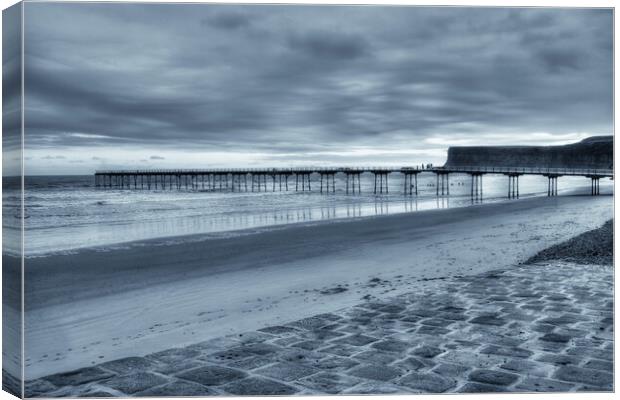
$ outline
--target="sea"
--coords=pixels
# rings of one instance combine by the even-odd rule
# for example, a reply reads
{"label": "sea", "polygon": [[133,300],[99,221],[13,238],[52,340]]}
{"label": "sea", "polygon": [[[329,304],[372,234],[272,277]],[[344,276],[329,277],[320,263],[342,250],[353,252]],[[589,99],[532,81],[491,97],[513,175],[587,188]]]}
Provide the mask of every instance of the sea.
{"label": "sea", "polygon": [[[508,198],[508,177],[499,175],[485,175],[483,179],[483,199],[471,199],[471,176],[463,174],[450,174],[450,196],[436,197],[436,179],[434,173],[421,173],[418,178],[418,195],[404,195],[404,177],[400,174],[391,174],[389,178],[389,193],[373,194],[374,179],[372,174],[366,173],[361,176],[361,193],[346,193],[344,176],[336,175],[336,193],[319,193],[319,176],[311,176],[312,191],[294,191],[294,176],[289,182],[289,191],[271,191],[272,186],[267,184],[268,191],[252,192],[193,190],[153,190],[96,188],[93,175],[81,176],[25,176],[24,256],[38,257],[50,254],[71,252],[90,247],[104,249],[148,239],[167,238],[177,240],[195,240],[195,235],[232,236],[247,233],[248,229],[270,229],[288,224],[311,223],[330,220],[336,222],[348,219],[458,207],[468,207],[476,204],[518,200]],[[3,229],[5,238],[19,237],[20,215],[20,203],[19,178],[3,177]],[[520,176],[519,197],[547,196],[547,178],[540,176]],[[590,180],[583,177],[561,177],[558,181],[558,194],[585,195],[590,194]],[[20,252],[19,240],[4,240],[4,251],[17,256]],[[602,194],[611,193],[614,184],[608,179],[602,179],[600,185]]]}

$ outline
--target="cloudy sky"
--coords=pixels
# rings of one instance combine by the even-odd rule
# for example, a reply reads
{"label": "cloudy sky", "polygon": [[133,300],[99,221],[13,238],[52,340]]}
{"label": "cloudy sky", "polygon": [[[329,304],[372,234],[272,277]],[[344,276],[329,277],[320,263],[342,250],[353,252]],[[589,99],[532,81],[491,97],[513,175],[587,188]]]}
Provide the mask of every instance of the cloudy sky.
{"label": "cloudy sky", "polygon": [[98,168],[145,168],[237,166],[417,164],[423,162],[443,163],[448,145],[489,144],[561,144],[593,135],[612,134],[612,11],[606,10],[383,7],[97,4],[27,3],[25,9],[26,166],[29,173],[89,173]]}

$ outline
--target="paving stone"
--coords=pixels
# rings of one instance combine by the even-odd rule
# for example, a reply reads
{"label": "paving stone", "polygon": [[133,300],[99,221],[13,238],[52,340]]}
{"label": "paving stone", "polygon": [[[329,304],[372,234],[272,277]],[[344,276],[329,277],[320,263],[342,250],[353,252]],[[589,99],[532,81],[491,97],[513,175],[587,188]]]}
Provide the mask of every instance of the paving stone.
{"label": "paving stone", "polygon": [[403,374],[401,371],[396,368],[388,366],[383,365],[365,364],[354,368],[347,372],[347,375],[351,375],[362,378],[383,381],[389,381],[399,377]]}
{"label": "paving stone", "polygon": [[306,318],[293,322],[287,325],[294,328],[298,328],[306,330],[313,330],[330,324],[330,320],[317,316]]}
{"label": "paving stone", "polygon": [[234,346],[239,344],[239,341],[235,338],[228,336],[225,337],[215,338],[185,347],[187,349],[198,350],[205,354],[209,354],[223,350]]}
{"label": "paving stone", "polygon": [[403,317],[402,316],[400,320],[404,322],[415,323],[421,320],[423,317],[415,315],[407,315]]}
{"label": "paving stone", "polygon": [[551,332],[546,334],[539,339],[541,340],[549,342],[567,343],[572,338],[569,336]]}
{"label": "paving stone", "polygon": [[[523,344],[526,340],[519,338],[506,336],[506,335],[496,333],[496,328],[491,328],[495,332],[479,332],[475,339],[478,342],[486,344],[493,344],[498,346],[509,347],[517,347]],[[484,327],[484,329],[488,329],[488,327]]]}
{"label": "paving stone", "polygon": [[317,390],[317,391],[329,394],[336,394],[354,386],[361,382],[361,379],[334,373],[324,372],[309,376],[298,380],[298,383],[311,389]]}
{"label": "paving stone", "polygon": [[441,327],[431,326],[427,325],[423,325],[417,329],[416,333],[420,334],[433,335],[444,335],[450,332],[449,330]]}
{"label": "paving stone", "polygon": [[343,319],[342,317],[334,313],[323,313],[315,316],[331,322],[338,321]]}
{"label": "paving stone", "polygon": [[204,365],[205,363],[200,361],[191,359],[174,361],[166,363],[158,363],[157,366],[153,367],[152,371],[167,375],[199,367]]}
{"label": "paving stone", "polygon": [[601,387],[610,387],[613,383],[613,375],[610,373],[602,371],[571,366],[563,366],[558,369],[554,375],[554,378],[561,380],[572,382],[578,382]]}
{"label": "paving stone", "polygon": [[456,380],[447,378],[434,373],[428,373],[412,372],[396,382],[400,385],[430,393],[441,393],[446,391],[456,385]]}
{"label": "paving stone", "polygon": [[445,320],[456,321],[461,321],[466,320],[469,318],[464,313],[450,312],[447,312],[439,314],[439,318],[440,317]]}
{"label": "paving stone", "polygon": [[313,340],[326,341],[340,337],[346,336],[346,333],[338,331],[334,331],[330,329],[319,329],[304,333],[302,337]]}
{"label": "paving stone", "polygon": [[454,321],[438,318],[428,318],[420,321],[419,322],[420,324],[433,326],[442,327],[447,327],[454,323]]}
{"label": "paving stone", "polygon": [[493,354],[503,356],[515,357],[522,358],[527,358],[534,354],[528,350],[515,347],[504,347],[493,345],[489,345],[481,349],[480,352],[484,354]]}
{"label": "paving stone", "polygon": [[226,366],[233,368],[244,370],[251,370],[265,366],[277,361],[270,357],[260,356],[253,356],[255,357],[246,358],[228,363],[227,362]]}
{"label": "paving stone", "polygon": [[588,360],[583,366],[584,368],[588,368],[600,370],[604,371],[613,372],[613,362],[606,361],[600,360]]}
{"label": "paving stone", "polygon": [[454,345],[455,343],[456,348],[476,348],[482,345],[478,342],[471,341],[467,340],[460,340],[456,339],[458,340],[454,340]]}
{"label": "paving stone", "polygon": [[203,365],[203,363],[194,359],[196,357],[201,355],[201,351],[196,349],[182,348],[176,348],[148,355],[144,357],[157,363],[149,368],[150,370],[164,374],[170,374],[194,368]]}
{"label": "paving stone", "polygon": [[245,350],[238,347],[235,348],[219,351],[200,358],[208,361],[219,362],[229,362],[236,361],[256,355]]}
{"label": "paving stone", "polygon": [[375,342],[379,339],[368,336],[360,334],[356,334],[335,340],[334,343],[342,344],[346,344],[354,346],[364,346],[371,343]]}
{"label": "paving stone", "polygon": [[578,339],[586,337],[586,336],[590,333],[584,330],[571,328],[557,328],[555,332],[561,335],[565,335],[570,337],[573,339]]}
{"label": "paving stone", "polygon": [[557,317],[553,317],[545,318],[539,321],[540,323],[549,324],[557,326],[568,325],[578,322],[583,319],[574,315],[567,314]]}
{"label": "paving stone", "polygon": [[463,393],[488,393],[505,392],[509,390],[504,387],[475,382],[468,382],[456,390],[456,392]]}
{"label": "paving stone", "polygon": [[337,372],[345,371],[359,364],[360,363],[350,358],[337,356],[329,356],[325,358],[318,361],[319,362],[314,365],[321,370],[330,372],[333,371],[339,371]]}
{"label": "paving stone", "polygon": [[121,375],[125,375],[137,372],[143,372],[147,371],[157,365],[155,361],[142,357],[128,357],[117,360],[109,361],[99,365],[106,369],[108,369],[117,373]]}
{"label": "paving stone", "polygon": [[480,368],[484,368],[493,366],[497,366],[505,362],[506,358],[499,356],[487,354],[481,354],[463,350],[451,350],[438,356],[438,362],[446,362]]}
{"label": "paving stone", "polygon": [[163,397],[175,396],[177,397],[181,396],[185,397],[190,396],[213,396],[218,394],[217,392],[202,385],[196,383],[177,380],[166,384],[148,389],[134,394],[134,396]]}
{"label": "paving stone", "polygon": [[295,336],[289,336],[281,338],[280,338],[270,342],[276,345],[285,347],[291,345],[291,344],[299,342],[300,338],[301,337]]}
{"label": "paving stone", "polygon": [[421,360],[415,357],[408,357],[403,360],[396,362],[393,366],[401,370],[406,373],[413,371],[416,371],[434,366],[433,364],[429,365],[428,363]]}
{"label": "paving stone", "polygon": [[390,352],[395,352],[399,353],[404,351],[409,348],[410,344],[399,340],[389,339],[373,343],[371,346],[376,349],[385,351]]}
{"label": "paving stone", "polygon": [[580,357],[586,357],[595,358],[603,360],[612,361],[613,359],[613,351],[601,349],[591,348],[577,347],[567,349],[566,354],[573,355]]}
{"label": "paving stone", "polygon": [[477,382],[501,386],[506,386],[512,384],[518,380],[518,375],[511,373],[494,370],[484,369],[473,370],[469,375],[469,379]]}
{"label": "paving stone", "polygon": [[91,367],[87,368],[84,368],[64,373],[57,374],[45,377],[45,380],[59,387],[64,386],[73,386],[108,378],[116,375],[112,372],[106,371],[98,367]]}
{"label": "paving stone", "polygon": [[469,321],[470,323],[486,325],[499,326],[505,325],[507,322],[506,320],[494,315],[489,315],[487,316],[479,316],[474,318]]}
{"label": "paving stone", "polygon": [[539,361],[549,363],[562,366],[563,365],[577,365],[581,363],[582,359],[574,356],[562,354],[543,354],[536,359]]}
{"label": "paving stone", "polygon": [[577,338],[573,340],[573,346],[580,347],[588,347],[595,348],[601,346],[605,341],[600,339],[594,338]]}
{"label": "paving stone", "polygon": [[254,373],[274,378],[283,381],[289,382],[319,372],[317,368],[297,363],[285,362],[281,362],[276,364],[268,366],[255,370]]}
{"label": "paving stone", "polygon": [[404,306],[395,304],[389,304],[384,306],[377,309],[379,311],[386,313],[396,313],[396,314],[400,313],[406,309]]}
{"label": "paving stone", "polygon": [[371,395],[391,394],[400,394],[407,393],[411,392],[411,391],[388,382],[374,381],[366,381],[351,388],[345,390],[340,393],[343,394]]}
{"label": "paving stone", "polygon": [[567,392],[571,390],[576,385],[549,379],[532,377],[527,377],[518,384],[514,388],[519,391],[530,392]]}
{"label": "paving stone", "polygon": [[556,329],[556,326],[548,324],[535,324],[529,328],[533,331],[543,333],[548,333]]}
{"label": "paving stone", "polygon": [[265,343],[252,343],[240,346],[231,350],[236,350],[250,353],[254,355],[263,355],[274,354],[283,349],[279,346],[271,344]]}
{"label": "paving stone", "polygon": [[295,347],[307,350],[315,350],[326,345],[324,341],[314,340],[307,340],[305,341],[298,342],[290,345],[292,346],[290,347]]}
{"label": "paving stone", "polygon": [[463,313],[467,311],[467,309],[465,308],[452,305],[445,305],[447,306],[440,307],[438,310],[444,313]]}
{"label": "paving stone", "polygon": [[243,378],[248,374],[234,369],[218,366],[204,366],[175,375],[179,378],[195,382],[203,385],[210,386],[220,385],[231,381]]}
{"label": "paving stone", "polygon": [[466,372],[470,370],[470,367],[456,364],[446,363],[441,363],[432,369],[432,372],[445,377],[452,378],[463,376]]}
{"label": "paving stone", "polygon": [[355,360],[363,363],[378,364],[388,364],[402,357],[396,353],[386,352],[375,350],[367,350],[369,351],[364,351],[353,356]]}
{"label": "paving stone", "polygon": [[320,362],[318,361],[326,356],[322,353],[295,348],[291,348],[289,349],[285,349],[276,354],[274,361],[290,362],[303,365],[315,365]]}
{"label": "paving stone", "polygon": [[277,382],[268,379],[256,377],[251,377],[230,383],[222,387],[222,390],[233,395],[246,396],[252,396],[291,395],[299,392],[296,388]]}
{"label": "paving stone", "polygon": [[433,346],[428,346],[424,345],[416,348],[411,351],[411,354],[424,358],[432,358],[440,354],[444,353],[444,350],[441,349]]}
{"label": "paving stone", "polygon": [[554,368],[553,366],[546,364],[517,358],[508,360],[503,364],[499,368],[509,371],[528,375],[541,376],[541,377],[548,376],[549,374]]}
{"label": "paving stone", "polygon": [[114,377],[102,382],[102,384],[111,388],[130,395],[165,383],[169,380],[161,376],[146,372],[138,372],[127,375]]}
{"label": "paving stone", "polygon": [[425,309],[415,309],[413,310],[407,310],[407,314],[416,316],[421,317],[433,317],[436,315],[436,311]]}
{"label": "paving stone", "polygon": [[271,326],[269,327],[263,328],[258,331],[274,335],[291,334],[299,332],[299,330],[295,328],[288,326]]}

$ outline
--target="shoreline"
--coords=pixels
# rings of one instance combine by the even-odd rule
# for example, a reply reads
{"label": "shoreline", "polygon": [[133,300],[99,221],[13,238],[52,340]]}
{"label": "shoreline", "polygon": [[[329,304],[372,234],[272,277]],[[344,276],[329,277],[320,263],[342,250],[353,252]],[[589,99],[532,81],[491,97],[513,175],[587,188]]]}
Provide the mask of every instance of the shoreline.
{"label": "shoreline", "polygon": [[372,220],[354,220],[344,223],[296,227],[233,238],[166,246],[138,247],[110,252],[86,252],[79,256],[57,256],[54,265],[44,263],[47,259],[27,260],[26,349],[28,379],[132,355],[142,355],[233,333],[258,329],[297,317],[307,316],[357,304],[362,299],[378,299],[425,288],[430,282],[456,276],[471,275],[516,264],[527,259],[539,251],[599,225],[611,217],[612,204],[607,197],[576,196],[555,198],[538,198],[472,207],[377,217]]}
{"label": "shoreline", "polygon": [[[123,238],[123,228],[114,233],[113,239],[107,236],[96,243],[85,245],[75,245],[65,242],[58,242],[54,248],[36,246],[30,250],[26,247],[25,259],[29,259],[59,255],[68,255],[90,250],[101,251],[113,251],[123,247],[146,244],[148,242],[159,242],[191,240],[206,240],[261,232],[291,226],[300,226],[327,223],[339,223],[351,220],[381,217],[387,215],[399,215],[417,212],[424,212],[432,210],[441,211],[447,208],[463,208],[517,201],[526,201],[527,199],[545,197],[543,193],[536,194],[525,194],[519,199],[508,199],[503,196],[486,198],[483,204],[472,204],[469,196],[455,196],[446,198],[406,197],[397,199],[375,200],[374,215],[370,210],[369,203],[342,204],[333,206],[327,213],[334,212],[333,216],[314,218],[289,222],[282,222],[277,222],[278,216],[282,219],[284,214],[280,215],[274,211],[272,220],[266,222],[250,223],[246,226],[237,226],[221,227],[210,230],[181,232],[159,232],[155,234],[147,234],[140,237],[130,237]],[[35,237],[39,241],[44,237],[45,227],[40,232],[38,228],[26,229],[26,239],[32,234],[31,246]],[[584,186],[564,189],[563,196],[583,196]],[[303,209],[304,213],[308,211],[322,214],[325,209],[325,205]],[[203,216],[196,215],[196,219],[200,224],[204,223]],[[9,250],[5,254],[15,257],[21,256]],[[349,215],[348,206],[353,207],[353,216]],[[387,211],[388,207],[394,206],[396,210]],[[367,208],[362,216],[361,208]],[[292,212],[303,210],[292,208]],[[47,235],[54,235],[50,230]],[[335,216],[337,209],[340,215]],[[377,204],[381,205],[377,212]],[[418,211],[418,204],[422,208]],[[385,204],[386,211],[382,210]],[[356,211],[361,214],[355,215]]]}

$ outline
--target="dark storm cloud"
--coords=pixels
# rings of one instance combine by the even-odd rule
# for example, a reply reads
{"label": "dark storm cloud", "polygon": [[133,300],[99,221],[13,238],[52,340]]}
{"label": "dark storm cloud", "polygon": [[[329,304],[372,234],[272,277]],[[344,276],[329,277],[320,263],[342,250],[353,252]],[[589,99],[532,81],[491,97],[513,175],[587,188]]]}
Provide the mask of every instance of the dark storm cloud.
{"label": "dark storm cloud", "polygon": [[30,3],[26,4],[26,127],[30,146],[44,148],[106,145],[215,150],[242,149],[278,153],[324,151],[337,146],[419,146],[429,140],[486,134],[522,134],[525,143],[529,133],[545,132],[560,135],[577,132],[609,134],[612,128],[612,18],[611,10],[454,8],[229,6],[187,5]]}
{"label": "dark storm cloud", "polygon": [[248,16],[238,12],[220,12],[202,20],[202,24],[213,26],[213,27],[228,30],[233,30],[248,26],[252,22]]}
{"label": "dark storm cloud", "polygon": [[307,53],[306,55],[311,58],[337,60],[342,59],[353,59],[362,56],[367,50],[367,44],[362,37],[353,35],[345,35],[327,31],[312,31],[301,34],[296,34],[289,37],[288,43],[291,49]]}

